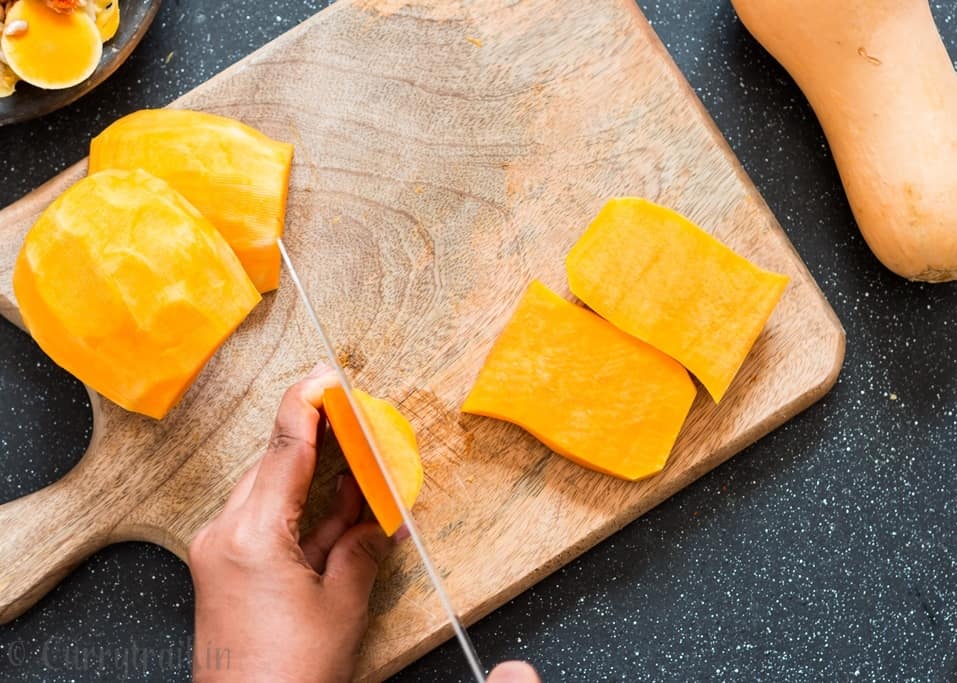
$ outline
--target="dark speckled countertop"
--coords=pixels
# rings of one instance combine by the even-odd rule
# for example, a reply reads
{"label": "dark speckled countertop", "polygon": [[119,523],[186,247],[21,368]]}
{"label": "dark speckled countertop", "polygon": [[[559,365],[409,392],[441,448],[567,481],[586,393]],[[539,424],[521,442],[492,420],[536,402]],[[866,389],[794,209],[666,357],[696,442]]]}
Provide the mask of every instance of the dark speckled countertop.
{"label": "dark speckled countertop", "polygon": [[[847,359],[839,384],[823,401],[470,629],[478,649],[488,663],[515,657],[533,660],[547,681],[957,681],[957,362],[957,285],[911,285],[885,272],[869,253],[855,227],[822,134],[806,102],[788,77],[750,38],[725,0],[642,0],[641,5],[819,282],[848,332]],[[0,681],[186,680],[192,627],[192,591],[187,569],[172,554],[145,544],[124,544],[98,553],[24,616],[0,629]],[[323,1],[228,2],[167,0],[144,43],[109,82],[71,107],[33,123],[0,129],[0,205],[8,204],[85,154],[90,137],[126,111],[166,103],[324,6]],[[91,432],[86,394],[11,325],[0,321],[0,502],[20,496],[61,477],[81,455]],[[449,643],[397,676],[396,681],[467,680],[458,650]],[[934,0],[934,12],[951,54],[957,56],[957,10],[951,1]]]}

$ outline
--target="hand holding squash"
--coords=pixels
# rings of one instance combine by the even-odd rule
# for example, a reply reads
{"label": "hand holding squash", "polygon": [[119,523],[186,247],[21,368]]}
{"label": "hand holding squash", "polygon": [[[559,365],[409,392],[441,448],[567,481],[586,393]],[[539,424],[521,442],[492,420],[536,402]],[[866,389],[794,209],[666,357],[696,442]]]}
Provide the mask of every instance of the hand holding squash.
{"label": "hand holding squash", "polygon": [[189,549],[189,567],[194,580],[196,600],[194,679],[198,683],[231,682],[239,680],[282,681],[351,681],[359,648],[367,627],[369,599],[379,567],[395,545],[375,522],[361,522],[363,499],[355,479],[342,474],[330,510],[309,532],[299,532],[324,430],[322,412],[324,392],[336,384],[335,374],[319,365],[310,375],[289,389],[282,399],[267,452],[239,481],[220,513],[194,537]]}

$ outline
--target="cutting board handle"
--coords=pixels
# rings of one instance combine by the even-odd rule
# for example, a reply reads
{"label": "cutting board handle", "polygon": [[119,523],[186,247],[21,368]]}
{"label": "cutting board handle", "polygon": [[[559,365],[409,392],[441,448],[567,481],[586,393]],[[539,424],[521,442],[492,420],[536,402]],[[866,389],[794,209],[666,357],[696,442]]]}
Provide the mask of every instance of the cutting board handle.
{"label": "cutting board handle", "polygon": [[16,325],[24,328],[15,299],[12,286],[14,263],[28,230],[42,211],[57,197],[85,174],[87,164],[85,159],[72,166],[28,194],[3,211],[0,220],[0,316],[7,318]]}
{"label": "cutting board handle", "polygon": [[[78,465],[62,479],[38,491],[0,506],[0,623],[5,623],[22,614],[69,573],[72,569],[109,542],[111,531],[126,513],[107,492],[113,482],[107,481],[94,485],[107,468],[99,467],[111,457],[101,447],[100,436],[104,431],[99,396],[91,395],[94,417],[94,440]],[[0,223],[0,315],[23,327],[12,288],[13,266],[26,232],[43,209],[70,185],[86,173],[86,160],[76,164],[3,211]]]}
{"label": "cutting board handle", "polygon": [[96,499],[93,491],[83,485],[85,466],[80,465],[62,479],[33,493],[0,506],[0,623],[11,621],[32,606],[80,563],[109,542],[110,530],[116,520],[102,513],[105,501]]}

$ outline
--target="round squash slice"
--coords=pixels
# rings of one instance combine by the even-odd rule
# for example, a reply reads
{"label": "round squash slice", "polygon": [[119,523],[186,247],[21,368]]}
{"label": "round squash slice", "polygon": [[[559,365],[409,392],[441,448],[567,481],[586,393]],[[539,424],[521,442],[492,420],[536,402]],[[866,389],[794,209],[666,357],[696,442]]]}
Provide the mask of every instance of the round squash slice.
{"label": "round squash slice", "polygon": [[95,0],[95,13],[96,17],[95,21],[100,33],[101,41],[105,43],[114,37],[119,27],[120,17],[119,0]]}
{"label": "round squash slice", "polygon": [[[387,535],[393,535],[403,523],[402,515],[393,497],[344,390],[337,386],[324,391],[323,409],[353,474],[371,510]],[[400,412],[389,403],[355,389],[353,394],[362,411],[376,444],[405,507],[409,509],[415,503],[423,483],[423,470],[413,428]]]}
{"label": "round squash slice", "polygon": [[279,287],[280,257],[277,242],[283,230],[293,153],[292,145],[271,139],[259,131],[236,120],[204,112],[168,109],[138,111],[119,119],[92,140],[90,148],[89,167],[91,172],[106,169],[143,169],[167,181],[217,227],[232,247],[260,292],[268,292]]}
{"label": "round squash slice", "polygon": [[99,30],[93,19],[85,11],[59,13],[49,8],[43,0],[18,0],[9,11],[6,18],[7,27],[18,21],[26,22],[26,30],[2,36],[0,46],[11,70],[22,80],[35,86],[47,89],[59,89],[71,87],[87,79],[96,70],[102,55],[102,43]]}
{"label": "round squash slice", "polygon": [[7,65],[0,63],[0,98],[6,97],[12,95],[15,90],[16,84],[19,80],[16,75]]}
{"label": "round squash slice", "polygon": [[214,352],[261,298],[223,237],[201,214],[167,183],[143,171],[104,171],[80,180],[57,199],[40,216],[27,235],[14,267],[14,290],[25,325],[41,348],[57,363],[93,389],[126,409],[160,419],[177,402]]}

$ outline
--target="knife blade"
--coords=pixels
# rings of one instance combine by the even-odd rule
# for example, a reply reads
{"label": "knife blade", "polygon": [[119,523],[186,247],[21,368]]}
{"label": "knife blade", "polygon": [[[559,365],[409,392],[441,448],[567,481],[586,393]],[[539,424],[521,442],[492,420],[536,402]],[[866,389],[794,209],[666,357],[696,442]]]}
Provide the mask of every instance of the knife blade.
{"label": "knife blade", "polygon": [[485,683],[484,670],[473,644],[454,607],[410,511],[404,503],[395,484],[366,419],[353,393],[351,381],[338,360],[334,346],[312,305],[283,240],[279,238],[277,242],[287,272],[297,291],[300,301],[317,332],[327,359],[334,372],[356,418],[406,527],[448,620],[462,649],[471,672],[478,683]]}

